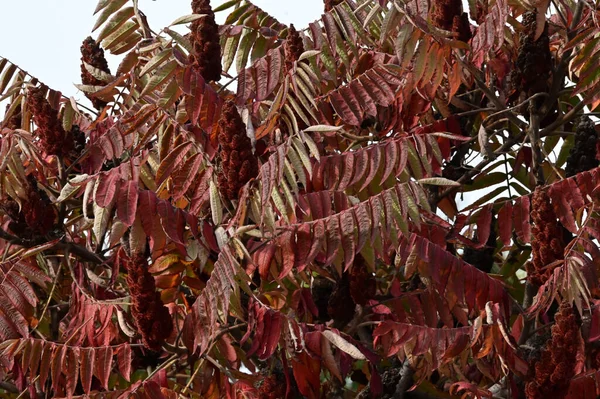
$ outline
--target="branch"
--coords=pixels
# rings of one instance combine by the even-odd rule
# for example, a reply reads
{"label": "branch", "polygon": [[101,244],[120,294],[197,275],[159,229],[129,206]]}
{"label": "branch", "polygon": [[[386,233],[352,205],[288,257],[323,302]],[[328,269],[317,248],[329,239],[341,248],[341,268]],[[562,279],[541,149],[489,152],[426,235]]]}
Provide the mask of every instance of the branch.
{"label": "branch", "polygon": [[404,399],[406,391],[413,385],[413,377],[415,372],[409,362],[407,358],[403,364],[401,372],[401,377],[398,383],[394,394],[394,398],[400,399]]}
{"label": "branch", "polygon": [[[63,241],[58,242],[53,248],[60,250],[67,250],[81,259],[92,263],[101,264],[105,262],[104,258],[90,251],[86,248],[80,245],[70,242],[66,242],[63,237]],[[44,243],[44,241],[39,239],[35,240],[28,240],[22,239],[11,234],[0,228],[0,239],[7,241],[11,244],[17,245],[26,248],[31,248]]]}

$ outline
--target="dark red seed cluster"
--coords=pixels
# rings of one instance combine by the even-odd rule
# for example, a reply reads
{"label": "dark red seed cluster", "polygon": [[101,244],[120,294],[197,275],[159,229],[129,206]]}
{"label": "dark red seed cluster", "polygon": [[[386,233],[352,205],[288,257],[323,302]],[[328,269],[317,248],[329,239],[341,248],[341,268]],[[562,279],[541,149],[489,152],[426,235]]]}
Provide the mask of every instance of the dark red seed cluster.
{"label": "dark red seed cluster", "polygon": [[[84,64],[85,63],[110,75],[110,70],[106,59],[104,55],[104,50],[96,42],[92,37],[88,37],[84,40],[80,50],[82,55],[81,60],[81,77],[83,85],[88,85],[99,86],[105,83],[93,76],[86,68]],[[107,103],[99,99],[86,94],[96,109],[101,110],[107,105]]]}
{"label": "dark red seed cluster", "polygon": [[67,157],[74,148],[73,137],[65,131],[59,118],[58,111],[54,109],[46,99],[45,94],[48,88],[43,87],[33,87],[29,89],[27,101],[28,107],[31,111],[33,115],[33,121],[37,127],[35,134],[39,140],[39,149],[47,155],[55,155],[62,159]]}
{"label": "dark red seed cluster", "polygon": [[537,188],[533,194],[532,204],[531,219],[533,223],[532,232],[533,235],[532,246],[533,259],[527,268],[528,274],[528,280],[536,286],[542,285],[552,274],[554,267],[547,267],[552,263],[563,258],[564,246],[562,239],[563,235],[563,231],[558,221],[547,192],[543,189]]}
{"label": "dark red seed cluster", "polygon": [[578,337],[580,328],[575,312],[570,304],[562,303],[555,319],[556,323],[552,328],[552,337],[542,352],[541,357],[535,365],[533,380],[526,384],[526,393],[527,399],[557,398],[563,398],[568,391],[570,381],[574,375],[577,361]]}
{"label": "dark red seed cluster", "polygon": [[324,8],[325,12],[328,12],[332,10],[333,8],[334,7],[339,4],[342,3],[343,0],[324,0]]}
{"label": "dark red seed cluster", "polygon": [[285,55],[285,69],[286,73],[294,68],[294,62],[298,60],[304,51],[303,41],[299,33],[295,29],[292,23],[288,31],[288,35],[285,41],[283,46]]}
{"label": "dark red seed cluster", "polygon": [[376,293],[376,282],[374,277],[371,272],[370,272],[364,259],[359,253],[355,258],[354,262],[351,267],[349,273],[349,280],[350,294],[355,303],[361,305],[365,305],[369,300],[374,298]]}
{"label": "dark red seed cluster", "polygon": [[258,399],[277,399],[286,397],[286,390],[287,386],[286,384],[285,377],[282,372],[281,374],[274,372],[272,374],[268,375],[260,380],[260,385],[258,388]]}
{"label": "dark red seed cluster", "polygon": [[[22,108],[20,104],[15,108],[15,109],[13,113],[8,118],[3,121],[2,125],[7,128],[12,130],[21,128],[22,120]],[[10,108],[11,104],[7,104],[6,111],[7,113]]]}
{"label": "dark red seed cluster", "polygon": [[220,148],[220,157],[221,165],[218,177],[218,183],[221,194],[225,199],[234,200],[238,198],[239,190],[251,179],[257,176],[258,172],[258,162],[252,151],[252,146],[249,138],[246,134],[246,127],[239,114],[233,101],[229,101],[224,104],[219,122],[219,129],[218,140]]}
{"label": "dark red seed cluster", "polygon": [[453,32],[458,34],[458,39],[467,43],[472,36],[468,15],[463,12],[462,1],[460,0],[434,0],[430,9],[430,17],[433,24],[438,28]]}
{"label": "dark red seed cluster", "polygon": [[129,287],[132,304],[131,310],[135,323],[142,337],[143,345],[152,350],[159,350],[162,344],[170,335],[173,327],[169,311],[164,305],[156,288],[154,279],[148,270],[148,265],[147,258],[143,255],[138,254],[125,262],[128,275],[127,282]]}
{"label": "dark red seed cluster", "polygon": [[324,277],[319,276],[314,279],[311,289],[312,297],[318,311],[318,320],[323,323],[327,322],[331,318],[328,313],[328,303],[335,285],[328,279]]}
{"label": "dark red seed cluster", "polygon": [[334,318],[334,326],[337,328],[342,328],[348,324],[353,318],[355,314],[355,304],[350,291],[350,282],[346,273],[337,283],[329,299],[327,311],[330,317]]}
{"label": "dark red seed cluster", "polygon": [[9,226],[10,231],[20,238],[30,239],[36,236],[44,236],[53,228],[56,217],[56,211],[46,193],[42,190],[38,188],[37,182],[33,176],[29,174],[26,188],[27,198],[21,202],[21,207],[19,211],[19,204],[12,200],[5,201],[1,206],[6,215],[11,219]]}
{"label": "dark red seed cluster", "polygon": [[579,173],[593,169],[599,166],[597,155],[598,135],[596,131],[594,123],[588,116],[582,117],[577,126],[574,145],[571,149],[568,158],[565,172],[567,177],[571,177]]}
{"label": "dark red seed cluster", "polygon": [[490,273],[494,263],[494,254],[496,249],[497,239],[497,235],[495,227],[495,218],[491,219],[490,234],[484,248],[476,249],[469,247],[465,247],[463,254],[463,260],[468,263],[474,266],[478,269],[487,273]]}
{"label": "dark red seed cluster", "polygon": [[220,39],[219,38],[218,27],[215,21],[214,13],[211,7],[209,0],[192,0],[192,10],[194,14],[202,14],[206,16],[192,22],[191,27],[191,40],[194,50],[190,57],[192,62],[196,65],[200,73],[206,81],[219,81],[222,72]]}
{"label": "dark red seed cluster", "polygon": [[524,29],[520,36],[520,41],[517,59],[513,69],[510,75],[510,79],[512,87],[512,93],[509,97],[509,103],[516,103],[521,102],[537,93],[547,92],[549,88],[549,80],[552,70],[552,56],[550,50],[550,42],[548,32],[548,26],[547,22],[539,39],[535,40],[536,24],[536,12],[527,12],[523,18],[523,23]]}

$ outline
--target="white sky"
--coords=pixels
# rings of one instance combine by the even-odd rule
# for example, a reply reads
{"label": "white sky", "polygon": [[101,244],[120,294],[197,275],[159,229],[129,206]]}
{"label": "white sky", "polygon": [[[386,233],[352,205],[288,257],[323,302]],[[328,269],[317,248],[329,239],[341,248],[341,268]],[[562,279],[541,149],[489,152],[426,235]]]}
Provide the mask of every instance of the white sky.
{"label": "white sky", "polygon": [[[54,89],[62,91],[65,95],[72,96],[79,100],[85,99],[84,95],[72,85],[80,82],[80,45],[88,35],[97,36],[97,32],[91,33],[96,17],[92,15],[98,0],[0,0],[0,55],[7,58]],[[305,27],[309,23],[319,18],[323,10],[323,0],[304,0],[300,1],[282,0],[255,0],[252,2],[269,13],[283,23],[293,23],[298,27]],[[147,15],[150,26],[156,31],[169,24],[178,17],[191,13],[190,0],[140,0],[140,9]],[[108,57],[111,70],[114,74],[120,57]],[[229,10],[217,14],[217,22],[223,22]],[[213,8],[223,3],[223,0],[212,0]]]}

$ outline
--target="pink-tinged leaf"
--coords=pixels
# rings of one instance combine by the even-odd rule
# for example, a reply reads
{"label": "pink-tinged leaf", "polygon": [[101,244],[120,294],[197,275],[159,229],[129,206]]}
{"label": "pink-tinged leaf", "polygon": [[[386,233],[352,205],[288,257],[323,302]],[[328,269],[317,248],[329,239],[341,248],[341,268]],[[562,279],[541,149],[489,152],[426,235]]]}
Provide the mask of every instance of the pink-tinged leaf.
{"label": "pink-tinged leaf", "polygon": [[39,380],[42,387],[46,385],[47,378],[49,374],[52,357],[54,351],[55,345],[52,343],[46,343],[44,346],[43,352],[40,364],[39,373]]}
{"label": "pink-tinged leaf", "polygon": [[355,222],[353,212],[347,211],[340,214],[340,225],[342,245],[344,252],[344,269],[346,272],[352,263],[353,263],[356,251],[355,241]]}
{"label": "pink-tinged leaf", "polygon": [[354,165],[355,155],[352,151],[348,153],[345,153],[343,157],[341,155],[340,157],[344,162],[343,168],[344,170],[338,186],[338,190],[342,191],[346,189],[350,184],[354,169]]}
{"label": "pink-tinged leaf", "polygon": [[513,207],[513,222],[516,233],[518,238],[524,243],[529,243],[531,238],[531,229],[529,220],[530,214],[530,204],[529,197],[520,197],[515,203]]}
{"label": "pink-tinged leaf", "polygon": [[176,201],[184,196],[184,195],[195,180],[199,170],[203,162],[203,153],[197,153],[186,160],[185,164],[172,175],[174,187],[172,196],[174,201]]}
{"label": "pink-tinged leaf", "polygon": [[362,85],[365,90],[374,101],[379,105],[384,107],[388,107],[394,100],[393,96],[391,97],[379,87],[376,82],[372,80],[365,74],[360,77],[360,81]]}
{"label": "pink-tinged leaf", "polygon": [[398,159],[398,147],[396,141],[392,141],[385,144],[384,155],[384,169],[382,178],[380,182],[385,182],[391,174],[393,170],[397,167]]}
{"label": "pink-tinged leaf", "polygon": [[265,331],[262,338],[262,350],[259,352],[258,357],[261,360],[265,360],[271,357],[277,348],[282,328],[283,317],[280,312],[273,311],[269,309],[270,317],[265,327]]}
{"label": "pink-tinged leaf", "polygon": [[361,188],[358,190],[360,191],[364,190],[374,179],[379,169],[381,160],[381,146],[374,146],[368,150],[369,166],[369,171],[367,176],[363,183]]}
{"label": "pink-tinged leaf", "polygon": [[373,117],[377,117],[377,106],[369,94],[361,83],[360,79],[354,81],[350,83],[350,87],[353,93],[360,103],[362,108],[366,114]]}
{"label": "pink-tinged leaf", "polygon": [[368,158],[368,154],[366,150],[358,151],[356,153],[354,165],[354,174],[352,180],[349,185],[357,184],[364,176],[368,168],[369,159]]}
{"label": "pink-tinged leaf", "polygon": [[151,237],[153,233],[153,225],[155,222],[155,216],[157,213],[157,198],[155,193],[148,190],[143,190],[139,195],[139,201],[138,208],[140,213],[142,226],[146,235]]}
{"label": "pink-tinged leaf", "polygon": [[295,244],[294,240],[295,234],[293,231],[287,231],[280,236],[278,241],[281,249],[282,254],[283,268],[280,273],[278,279],[282,279],[288,275],[292,271],[295,261]]}
{"label": "pink-tinged leaf", "polygon": [[132,360],[132,353],[131,348],[129,344],[123,344],[118,350],[117,357],[118,367],[121,374],[126,381],[130,381],[131,370]]}
{"label": "pink-tinged leaf", "polygon": [[62,372],[63,364],[65,360],[66,351],[67,347],[65,345],[55,346],[52,356],[51,371],[52,386],[55,391],[57,390],[62,391],[62,388],[60,384],[60,376]]}
{"label": "pink-tinged leaf", "polygon": [[76,389],[79,377],[79,366],[78,361],[80,352],[80,348],[76,347],[70,347],[67,351],[66,358],[66,362],[63,369],[66,379],[66,389],[68,397],[72,396]]}
{"label": "pink-tinged leaf", "polygon": [[360,252],[370,235],[371,225],[371,220],[370,211],[368,208],[368,204],[363,202],[355,208],[356,221],[358,230],[358,241],[355,249],[356,253]]}
{"label": "pink-tinged leaf", "polygon": [[178,167],[187,153],[191,148],[193,144],[192,142],[187,142],[179,145],[170,152],[162,161],[156,173],[156,183],[158,187],[170,176],[172,171]]}
{"label": "pink-tinged leaf", "polygon": [[319,359],[313,358],[305,352],[301,352],[292,361],[293,374],[301,394],[310,399],[317,399],[320,385],[321,363]]}
{"label": "pink-tinged leaf", "polygon": [[31,353],[28,366],[30,371],[30,375],[38,375],[38,369],[40,365],[40,360],[42,359],[42,355],[43,351],[44,341],[37,339],[33,339],[32,344]]}
{"label": "pink-tinged leaf", "polygon": [[197,125],[202,107],[204,96],[207,86],[205,81],[195,67],[189,67],[185,69],[184,78],[183,91],[187,94],[185,98],[186,112],[192,124]]}
{"label": "pink-tinged leaf", "polygon": [[334,57],[337,53],[336,50],[336,40],[339,35],[338,34],[337,26],[334,18],[331,13],[324,13],[321,18],[326,32],[326,36],[329,42],[329,46]]}
{"label": "pink-tinged leaf", "polygon": [[276,246],[272,244],[267,244],[256,250],[253,255],[253,259],[254,263],[258,265],[259,273],[262,280],[268,280],[268,278],[272,260],[276,250]]}
{"label": "pink-tinged leaf", "polygon": [[122,222],[129,227],[133,225],[135,218],[138,202],[138,198],[139,194],[138,189],[138,183],[133,181],[128,181],[121,184],[117,206],[117,215]]}
{"label": "pink-tinged leaf", "polygon": [[177,244],[184,245],[184,240],[183,236],[185,225],[185,218],[181,210],[173,207],[168,201],[162,200],[157,203],[157,209],[161,224],[166,235]]}
{"label": "pink-tinged leaf", "polygon": [[340,382],[343,381],[341,373],[337,362],[334,356],[332,351],[331,346],[327,339],[321,339],[321,352],[323,363],[331,373],[331,374],[337,378]]}
{"label": "pink-tinged leaf", "polygon": [[277,49],[270,50],[267,58],[269,65],[268,69],[269,71],[267,90],[267,95],[271,94],[275,89],[278,85],[280,81],[283,69],[282,55],[281,48],[275,48]]}
{"label": "pink-tinged leaf", "polygon": [[345,123],[355,126],[360,126],[362,118],[359,111],[354,108],[355,104],[350,104],[343,96],[339,91],[332,91],[329,95],[329,100],[335,111]]}
{"label": "pink-tinged leaf", "polygon": [[308,222],[300,225],[296,231],[296,245],[297,251],[294,263],[299,272],[303,271],[307,265],[308,256],[310,251],[312,240],[311,226]]}
{"label": "pink-tinged leaf", "polygon": [[105,347],[101,347],[95,350],[95,358],[94,367],[95,365],[94,373],[99,380],[101,384],[104,388],[108,390],[110,386],[108,386],[110,374],[112,367],[112,363],[113,351],[112,347],[109,346]]}
{"label": "pink-tinged leaf", "polygon": [[326,220],[327,228],[326,227],[327,247],[326,264],[332,264],[338,253],[340,249],[341,245],[341,238],[339,217],[337,215],[332,217],[331,217]]}
{"label": "pink-tinged leaf", "polygon": [[118,174],[114,170],[104,174],[100,174],[97,181],[96,186],[94,193],[94,200],[98,206],[103,208],[110,204],[115,196],[118,186]]}
{"label": "pink-tinged leaf", "polygon": [[[374,83],[382,93],[382,97],[378,98],[381,105],[386,106],[385,104],[390,105],[395,101],[395,90],[391,88],[387,81],[373,69],[371,69],[364,74],[370,79],[361,80],[362,83],[373,81]],[[364,86],[367,87],[367,85]]]}
{"label": "pink-tinged leaf", "polygon": [[317,220],[312,226],[313,231],[312,244],[310,248],[309,254],[307,258],[307,264],[313,261],[320,251],[322,247],[325,236],[325,226],[323,220]]}
{"label": "pink-tinged leaf", "polygon": [[81,382],[83,389],[86,394],[90,394],[89,393],[91,389],[91,385],[94,369],[95,356],[94,355],[94,348],[81,348],[80,353],[80,374]]}
{"label": "pink-tinged leaf", "polygon": [[510,244],[512,236],[512,202],[508,201],[504,205],[498,212],[498,219],[499,235],[501,240],[505,246],[511,245]]}
{"label": "pink-tinged leaf", "polygon": [[254,68],[248,68],[238,75],[237,96],[237,103],[240,105],[244,103],[255,95],[256,91],[256,85],[255,80],[253,74]]}
{"label": "pink-tinged leaf", "polygon": [[208,204],[209,198],[209,182],[211,181],[213,173],[213,168],[209,167],[208,169],[201,173],[200,177],[197,178],[198,181],[194,190],[194,192],[190,201],[190,207],[189,212],[194,215],[198,215],[205,204]]}
{"label": "pink-tinged leaf", "polygon": [[257,352],[261,347],[263,335],[265,331],[266,325],[270,319],[271,315],[267,308],[261,306],[257,304],[254,309],[255,313],[254,317],[256,321],[256,325],[255,332],[252,344],[247,353],[248,356],[251,356]]}
{"label": "pink-tinged leaf", "polygon": [[492,204],[489,204],[483,207],[479,213],[477,221],[477,237],[480,245],[485,245],[489,237],[492,219],[491,208],[492,210]]}

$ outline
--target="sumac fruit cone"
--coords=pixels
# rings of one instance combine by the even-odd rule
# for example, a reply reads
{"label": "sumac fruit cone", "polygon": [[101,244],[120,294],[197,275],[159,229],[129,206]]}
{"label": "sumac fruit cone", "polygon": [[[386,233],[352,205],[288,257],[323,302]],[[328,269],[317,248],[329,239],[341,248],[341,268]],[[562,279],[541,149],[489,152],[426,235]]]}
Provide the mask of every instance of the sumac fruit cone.
{"label": "sumac fruit cone", "polygon": [[252,151],[251,141],[246,134],[246,127],[239,114],[233,101],[229,101],[224,104],[219,122],[219,128],[218,141],[220,148],[220,154],[221,167],[218,176],[218,182],[220,193],[225,199],[232,200],[238,199],[239,191],[249,180],[257,176],[258,172],[258,162]]}
{"label": "sumac fruit cone", "polygon": [[597,153],[598,137],[594,123],[588,116],[582,117],[577,126],[574,145],[571,149],[568,158],[565,172],[567,177],[572,177],[579,173],[593,169],[599,166],[599,162],[597,158]]}
{"label": "sumac fruit cone", "polygon": [[577,359],[578,344],[580,340],[580,326],[576,315],[571,305],[563,302],[555,319],[555,324],[552,328],[552,337],[542,352],[541,357],[535,364],[533,379],[526,384],[526,399],[563,398],[567,393],[571,379],[575,374]]}
{"label": "sumac fruit cone", "polygon": [[[513,103],[520,102],[533,95],[542,92],[548,92],[549,86],[549,81],[552,71],[552,55],[550,51],[550,41],[548,33],[548,25],[546,22],[540,38],[535,39],[536,29],[537,24],[536,20],[537,12],[527,12],[523,18],[523,23],[524,29],[520,37],[520,42],[517,59],[513,69],[510,75],[510,79],[512,87],[512,93],[509,97],[509,103]],[[539,104],[545,99],[541,98],[538,102]]]}
{"label": "sumac fruit cone", "polygon": [[27,198],[22,201],[20,211],[17,202],[10,200],[3,202],[1,207],[5,213],[11,220],[9,224],[9,229],[17,236],[30,239],[36,236],[43,236],[50,232],[55,223],[56,215],[56,211],[46,193],[38,188],[37,182],[33,176],[29,174],[27,186],[25,187]]}
{"label": "sumac fruit cone", "polygon": [[218,29],[212,8],[209,0],[193,0],[191,4],[193,13],[205,15],[205,17],[193,21],[191,25],[191,34],[190,38],[193,46],[193,54],[191,54],[191,61],[195,64],[203,78],[207,81],[219,81],[222,72],[221,55],[221,50]]}
{"label": "sumac fruit cone", "polygon": [[160,349],[163,342],[168,338],[171,333],[173,326],[170,314],[167,308],[163,303],[158,292],[157,293],[154,279],[148,270],[148,264],[146,256],[138,253],[131,258],[126,260],[125,264],[127,272],[127,281],[130,291],[132,305],[131,310],[137,328],[142,337],[142,341],[145,347],[156,351]]}
{"label": "sumac fruit cone", "polygon": [[549,197],[547,191],[538,187],[533,193],[531,219],[533,223],[532,232],[533,236],[532,247],[533,258],[527,268],[528,276],[528,280],[536,286],[542,285],[551,275],[554,268],[548,266],[557,260],[563,259],[564,245],[562,238],[563,234],[562,226],[558,221]]}
{"label": "sumac fruit cone", "polygon": [[[80,49],[82,57],[81,58],[81,78],[84,85],[100,86],[106,83],[93,76],[86,68],[85,63],[110,75],[110,70],[106,59],[104,55],[104,51],[96,41],[92,37],[88,37],[84,40]],[[106,102],[87,94],[86,95],[96,109],[101,110],[108,104]]]}
{"label": "sumac fruit cone", "polygon": [[456,33],[458,39],[464,42],[468,42],[472,36],[468,15],[463,12],[462,1],[460,0],[434,0],[430,9],[430,17],[434,25],[439,28]]}
{"label": "sumac fruit cone", "polygon": [[298,60],[304,51],[303,41],[300,35],[296,30],[293,24],[291,24],[288,31],[288,35],[285,41],[283,46],[285,55],[285,69],[286,73],[294,68],[294,62]]}
{"label": "sumac fruit cone", "polygon": [[342,3],[343,0],[324,0],[324,8],[325,12],[328,12],[332,10],[333,8],[334,7],[339,4]]}
{"label": "sumac fruit cone", "polygon": [[328,303],[327,312],[334,320],[334,326],[337,328],[342,328],[348,324],[353,318],[355,314],[355,303],[352,297],[350,289],[350,282],[347,274],[344,275],[337,283],[329,299]]}
{"label": "sumac fruit cone", "polygon": [[33,87],[29,89],[27,101],[28,107],[31,111],[33,115],[33,120],[37,128],[34,133],[38,138],[38,148],[47,155],[55,155],[62,159],[67,157],[74,149],[74,141],[72,135],[67,133],[64,129],[58,115],[58,111],[53,108],[44,96],[48,88],[43,87]]}
{"label": "sumac fruit cone", "polygon": [[374,298],[376,293],[376,282],[374,277],[370,271],[363,257],[359,253],[355,258],[355,259],[349,271],[349,282],[350,294],[355,303],[361,305],[366,305],[369,300]]}

